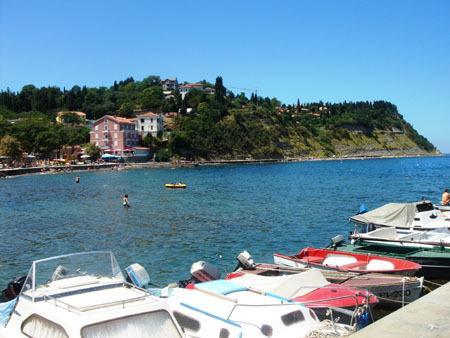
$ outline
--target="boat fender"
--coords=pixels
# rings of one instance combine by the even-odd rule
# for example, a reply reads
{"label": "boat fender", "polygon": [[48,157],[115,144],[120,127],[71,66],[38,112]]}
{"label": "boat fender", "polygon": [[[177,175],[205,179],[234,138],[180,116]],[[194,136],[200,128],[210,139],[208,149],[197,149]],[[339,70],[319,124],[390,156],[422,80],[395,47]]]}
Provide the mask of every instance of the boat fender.
{"label": "boat fender", "polygon": [[357,330],[359,330],[365,327],[370,324],[370,320],[369,313],[368,311],[364,311],[364,312],[358,315],[357,314],[356,321]]}

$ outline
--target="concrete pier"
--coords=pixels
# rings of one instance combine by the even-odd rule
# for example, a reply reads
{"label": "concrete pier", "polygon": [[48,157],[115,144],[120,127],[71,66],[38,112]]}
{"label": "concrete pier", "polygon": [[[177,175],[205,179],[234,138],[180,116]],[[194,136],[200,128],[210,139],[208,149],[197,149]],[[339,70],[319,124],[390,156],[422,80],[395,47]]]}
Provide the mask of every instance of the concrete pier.
{"label": "concrete pier", "polygon": [[420,337],[446,338],[450,337],[450,281],[448,283],[436,289],[430,293],[408,305],[379,320],[358,332],[351,336],[357,338],[380,337],[386,338],[409,337],[407,338]]}

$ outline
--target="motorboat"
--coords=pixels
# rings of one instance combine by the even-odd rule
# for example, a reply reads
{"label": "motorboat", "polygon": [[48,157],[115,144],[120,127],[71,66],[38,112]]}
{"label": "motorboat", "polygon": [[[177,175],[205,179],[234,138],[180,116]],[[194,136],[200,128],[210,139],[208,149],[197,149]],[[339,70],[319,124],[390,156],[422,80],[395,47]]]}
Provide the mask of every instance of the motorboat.
{"label": "motorboat", "polygon": [[417,248],[450,248],[450,232],[446,227],[437,229],[425,231],[413,230],[407,230],[395,228],[381,228],[365,233],[354,232],[350,237],[353,243],[359,240],[371,243],[383,243],[397,246]]}
{"label": "motorboat", "polygon": [[[366,290],[378,297],[379,304],[376,307],[398,307],[403,306],[417,299],[421,296],[424,278],[422,277],[401,276],[389,274],[375,273],[360,273],[331,270],[318,270],[330,285],[339,285],[350,288],[362,290]],[[235,270],[232,274],[241,273],[268,277],[275,276],[283,276],[296,274],[312,270],[315,268],[307,268],[291,267],[279,264],[261,263],[255,263],[249,252],[243,252],[237,256],[238,264]]]}
{"label": "motorboat", "polygon": [[176,182],[178,183],[169,183],[165,184],[165,188],[172,189],[183,189],[187,188],[187,185],[184,183]]}
{"label": "motorboat", "polygon": [[[173,314],[186,336],[194,338],[203,337],[240,337],[244,338],[263,337],[307,337],[320,334],[321,337],[335,336],[346,336],[355,330],[350,326],[328,321],[320,322],[314,311],[297,302],[286,299],[278,295],[253,288],[243,286],[232,281],[219,279],[207,282],[188,283],[183,289],[176,284],[163,288],[148,288],[149,292],[155,295],[166,299]],[[138,264],[134,264],[126,269],[131,281],[137,285],[144,286],[148,280],[148,274],[143,267]],[[209,277],[216,277],[214,271],[208,273]]]}
{"label": "motorboat", "polygon": [[306,270],[308,271],[288,275],[278,276],[263,276],[254,274],[250,274],[240,271],[228,274],[227,279],[233,282],[250,288],[254,288],[275,294],[283,297],[303,304],[315,312],[321,320],[329,318],[328,314],[330,309],[334,309],[339,315],[339,323],[352,324],[359,313],[366,307],[370,307],[367,311],[371,312],[371,310],[378,302],[377,297],[366,290],[360,290],[345,286],[328,282],[319,270],[313,269]]}
{"label": "motorboat", "polygon": [[137,337],[172,338],[185,336],[171,312],[167,300],[153,296],[146,290],[137,287],[127,282],[112,252],[106,251],[95,251],[63,255],[34,261],[27,276],[23,278],[23,285],[20,291],[16,284],[4,291],[3,296],[10,296],[9,302],[0,303],[0,338],[28,337],[80,338],[103,337],[122,338]]}
{"label": "motorboat", "polygon": [[450,216],[444,211],[435,207],[430,201],[422,201],[411,203],[390,203],[370,211],[359,213],[351,217],[350,221],[358,225],[362,225],[361,232],[371,231],[375,228],[386,227],[394,227],[400,229],[425,230],[429,230],[441,228],[450,228]]}
{"label": "motorboat", "polygon": [[[168,301],[174,308],[182,306],[215,319],[236,325],[241,329],[242,338],[271,337],[287,338],[292,337],[308,337],[320,335],[324,337],[333,336],[347,336],[354,330],[349,326],[333,322],[331,328],[327,322],[321,322],[314,311],[296,302],[293,302],[278,295],[253,288],[246,287],[228,280],[217,280],[195,284],[189,284],[187,288],[172,288]],[[214,323],[209,320],[202,322],[197,315],[191,312],[191,318],[198,321],[201,326],[207,327]],[[179,321],[180,325],[185,329],[183,321]],[[210,333],[202,337],[212,337]]]}
{"label": "motorboat", "polygon": [[361,233],[351,235],[351,242],[347,243],[341,242],[333,244],[334,249],[347,254],[349,253],[369,255],[381,255],[385,257],[407,260],[421,265],[423,267],[417,274],[428,279],[450,279],[450,247],[448,244],[448,236],[445,228],[426,231],[406,230],[391,228],[381,228],[365,234]]}
{"label": "motorboat", "polygon": [[274,254],[274,263],[295,267],[313,267],[319,269],[344,271],[349,272],[365,273],[374,272],[407,275],[413,275],[418,272],[421,268],[419,264],[402,259],[369,254],[365,254],[350,252],[342,252],[331,249],[319,249],[308,247],[301,250],[298,254],[292,255],[285,255],[278,253]]}

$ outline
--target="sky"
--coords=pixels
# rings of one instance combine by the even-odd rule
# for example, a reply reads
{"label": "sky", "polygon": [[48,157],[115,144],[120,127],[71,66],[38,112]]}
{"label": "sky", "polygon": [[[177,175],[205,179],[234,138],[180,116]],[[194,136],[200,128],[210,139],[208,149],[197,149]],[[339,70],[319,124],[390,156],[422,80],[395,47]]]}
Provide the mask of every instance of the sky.
{"label": "sky", "polygon": [[138,81],[151,74],[192,82],[205,79],[213,83],[217,75],[223,76],[225,86],[237,92],[242,88],[258,91],[258,95],[276,97],[285,103],[321,101],[327,102],[387,100],[397,105],[400,114],[442,151],[450,154],[450,1],[444,0],[318,0],[312,1],[290,0],[167,1],[39,0],[0,0],[0,89],[20,90],[24,85],[71,87],[76,84],[91,86],[110,86],[113,82],[131,76]]}

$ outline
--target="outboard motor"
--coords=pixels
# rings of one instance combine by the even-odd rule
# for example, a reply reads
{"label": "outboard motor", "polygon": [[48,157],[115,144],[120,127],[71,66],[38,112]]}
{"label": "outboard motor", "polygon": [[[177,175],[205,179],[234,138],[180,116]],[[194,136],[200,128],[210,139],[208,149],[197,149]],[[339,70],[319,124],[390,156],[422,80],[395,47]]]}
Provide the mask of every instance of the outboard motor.
{"label": "outboard motor", "polygon": [[330,247],[335,248],[339,246],[339,245],[345,241],[344,236],[340,235],[334,236],[336,237],[331,238],[331,243]]}
{"label": "outboard motor", "polygon": [[12,281],[9,282],[7,286],[1,293],[1,301],[9,301],[17,297],[22,289],[23,286],[27,277],[26,275],[25,275],[14,278]]}
{"label": "outboard motor", "polygon": [[193,263],[190,270],[191,275],[198,281],[200,282],[204,282],[213,280],[217,280],[221,278],[221,274],[218,268],[211,264],[207,262],[203,261],[199,261],[194,263]]}
{"label": "outboard motor", "polygon": [[150,278],[148,273],[145,269],[144,267],[137,263],[134,263],[126,268],[125,270],[127,275],[127,282],[128,282],[140,288],[145,288],[150,282]]}
{"label": "outboard motor", "polygon": [[252,257],[247,251],[243,251],[237,256],[238,264],[238,265],[235,270],[236,270],[240,267],[245,268],[243,269],[254,270],[256,267],[256,265]]}

